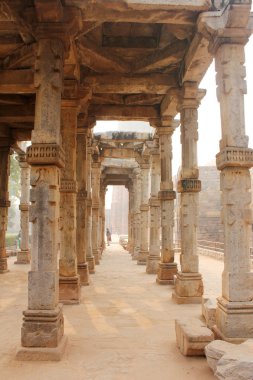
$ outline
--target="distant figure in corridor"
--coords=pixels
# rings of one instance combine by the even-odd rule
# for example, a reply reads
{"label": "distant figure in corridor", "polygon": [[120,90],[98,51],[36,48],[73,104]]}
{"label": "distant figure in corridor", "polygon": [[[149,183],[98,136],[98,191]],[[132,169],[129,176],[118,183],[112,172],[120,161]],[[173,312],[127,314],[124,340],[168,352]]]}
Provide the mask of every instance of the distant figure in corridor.
{"label": "distant figure in corridor", "polygon": [[106,230],[107,243],[108,247],[110,245],[111,237],[111,233],[108,227]]}

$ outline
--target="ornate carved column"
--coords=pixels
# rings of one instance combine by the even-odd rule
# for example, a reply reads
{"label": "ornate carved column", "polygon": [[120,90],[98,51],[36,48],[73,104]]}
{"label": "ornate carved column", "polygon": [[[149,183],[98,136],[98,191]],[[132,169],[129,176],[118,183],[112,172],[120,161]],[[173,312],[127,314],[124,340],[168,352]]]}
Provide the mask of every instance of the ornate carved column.
{"label": "ornate carved column", "polygon": [[30,264],[29,236],[29,203],[30,181],[30,167],[26,161],[26,154],[19,154],[18,161],[19,159],[19,164],[21,171],[21,196],[19,208],[20,210],[20,216],[21,236],[21,240],[20,249],[17,253],[17,260],[14,264]]}
{"label": "ornate carved column", "polygon": [[197,153],[198,127],[198,107],[201,100],[205,94],[205,90],[199,90],[196,83],[192,82],[185,82],[183,88],[183,98],[181,106],[181,133],[182,155],[182,162],[181,175],[178,184],[178,190],[181,194],[180,213],[181,235],[181,257],[180,255],[181,271],[177,275],[173,297],[177,303],[200,303],[203,295],[203,286],[202,277],[199,271],[199,263],[197,251],[197,235],[198,213],[198,193],[201,189],[201,183],[198,179],[199,171],[198,172]]}
{"label": "ornate carved column", "polygon": [[148,252],[149,225],[148,223],[149,219],[149,175],[150,169],[149,156],[143,156],[140,164],[141,172],[141,201],[140,210],[141,214],[140,217],[141,223],[140,227],[141,233],[140,251],[138,256],[137,263],[139,265],[146,265]]}
{"label": "ornate carved column", "polygon": [[244,339],[253,338],[252,322],[253,318],[253,276],[250,263],[250,240],[252,221],[251,194],[251,184],[249,168],[253,166],[253,150],[248,148],[248,138],[245,134],[244,101],[244,95],[247,91],[245,78],[244,55],[244,39],[221,44],[216,53],[217,88],[217,96],[220,103],[222,136],[220,143],[220,151],[216,157],[217,168],[221,171],[220,178],[221,183],[222,221],[224,225],[224,270],[222,276],[222,295],[218,299],[215,331],[220,338],[229,341],[238,342]]}
{"label": "ornate carved column", "polygon": [[87,129],[78,130],[77,137],[77,155],[76,159],[77,179],[77,226],[76,239],[77,261],[77,270],[80,277],[80,281],[81,285],[85,286],[89,285],[89,272],[87,259],[86,244],[86,237],[87,233],[86,231],[88,222],[87,213],[87,205],[86,207],[87,199]]}
{"label": "ornate carved column", "polygon": [[134,235],[133,231],[134,225],[133,227],[134,209],[134,188],[132,180],[129,180],[129,182],[126,187],[127,187],[129,194],[129,204],[128,223],[128,243],[127,248],[130,254],[133,254],[134,240]]}
{"label": "ornate carved column", "polygon": [[140,216],[141,193],[141,183],[140,172],[140,168],[136,168],[133,170],[134,198],[134,243],[132,259],[137,260],[140,250],[141,233],[140,228],[141,223]]}
{"label": "ornate carved column", "polygon": [[160,201],[158,198],[158,193],[160,188],[161,174],[160,158],[159,145],[159,140],[155,138],[153,145],[150,150],[151,160],[151,190],[149,202],[149,214],[150,212],[149,223],[150,227],[149,232],[150,236],[149,241],[149,254],[148,252],[146,271],[149,274],[157,274],[160,260],[160,234],[161,216]]}
{"label": "ornate carved column", "polygon": [[92,157],[93,161],[92,162],[92,245],[93,255],[95,259],[95,264],[98,265],[99,263],[99,256],[100,258],[99,251],[99,214],[100,192],[100,180],[101,164],[98,156],[95,152]]}
{"label": "ornate carved column", "polygon": [[86,241],[86,245],[87,259],[89,271],[90,275],[95,273],[95,259],[93,254],[92,239],[92,204],[91,183],[91,164],[92,160],[91,155],[92,148],[89,146],[90,138],[90,129],[89,132],[87,144],[87,191],[86,212],[87,216],[86,221],[87,221],[86,236],[85,235]]}
{"label": "ornate carved column", "polygon": [[162,242],[161,255],[161,261],[160,261],[156,280],[158,284],[166,285],[169,284],[174,284],[174,277],[177,272],[177,265],[174,261],[174,248],[173,239],[174,217],[174,199],[176,198],[176,194],[173,189],[172,170],[172,136],[175,129],[179,124],[173,117],[169,117],[162,121],[162,126],[157,129],[157,132],[159,136],[160,148],[161,179],[159,196],[161,209],[161,238]]}
{"label": "ornate carved column", "polygon": [[31,166],[31,187],[30,198],[31,204],[29,212],[30,220],[33,224],[32,245],[32,259],[31,270],[28,275],[28,308],[24,313],[24,319],[21,334],[22,349],[18,352],[17,358],[27,360],[31,359],[40,360],[51,359],[58,360],[63,350],[65,341],[63,337],[64,329],[62,307],[59,303],[59,281],[57,265],[57,237],[59,214],[59,192],[60,170],[64,165],[64,153],[61,146],[60,123],[63,62],[64,47],[61,40],[49,37],[39,40],[35,69],[35,85],[37,89],[35,113],[35,125],[32,134],[32,144],[27,150],[27,161]]}
{"label": "ornate carved column", "polygon": [[106,245],[105,244],[105,198],[107,189],[105,188],[107,187],[102,184],[101,185],[101,191],[100,189],[101,198],[100,196],[101,202],[100,212],[101,220],[101,233],[100,231],[101,237],[101,255],[104,250]]}
{"label": "ornate carved column", "polygon": [[1,140],[0,143],[0,163],[1,161],[0,170],[0,274],[8,272],[7,258],[6,253],[5,236],[7,228],[8,218],[8,208],[10,205],[8,189],[9,170],[10,162],[10,145],[9,141]]}

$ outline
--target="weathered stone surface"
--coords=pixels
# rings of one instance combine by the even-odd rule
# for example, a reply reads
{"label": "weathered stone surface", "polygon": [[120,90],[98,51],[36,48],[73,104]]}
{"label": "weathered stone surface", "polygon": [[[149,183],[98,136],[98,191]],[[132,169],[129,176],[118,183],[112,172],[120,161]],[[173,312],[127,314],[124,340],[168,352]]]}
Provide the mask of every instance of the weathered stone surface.
{"label": "weathered stone surface", "polygon": [[205,353],[207,360],[208,364],[215,374],[216,371],[217,365],[218,362],[221,358],[232,346],[232,344],[225,341],[219,340],[214,340],[214,341],[208,344],[205,348]]}
{"label": "weathered stone surface", "polygon": [[216,318],[217,300],[214,298],[204,298],[203,296],[202,301],[202,314],[205,319],[207,326],[207,327],[211,329],[216,323]]}
{"label": "weathered stone surface", "polygon": [[186,318],[176,319],[175,322],[176,336],[177,344],[179,348],[181,353],[186,356],[205,356],[204,350],[206,345],[214,339],[214,336],[211,330],[206,327],[205,323],[200,320],[196,318],[192,319]]}

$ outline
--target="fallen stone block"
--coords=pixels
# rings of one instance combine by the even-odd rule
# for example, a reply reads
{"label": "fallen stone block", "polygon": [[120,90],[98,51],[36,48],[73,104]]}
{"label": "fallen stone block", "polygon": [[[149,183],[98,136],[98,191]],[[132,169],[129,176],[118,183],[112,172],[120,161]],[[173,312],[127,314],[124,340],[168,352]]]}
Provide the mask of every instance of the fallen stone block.
{"label": "fallen stone block", "polygon": [[187,318],[183,318],[175,320],[175,324],[177,344],[179,348],[181,353],[186,356],[205,356],[204,349],[207,344],[214,340],[214,336],[211,330],[207,328],[204,322],[197,318],[193,318],[191,319]]}
{"label": "fallen stone block", "polygon": [[205,349],[205,353],[207,360],[208,364],[215,374],[216,370],[217,364],[220,359],[224,355],[231,345],[232,344],[225,341],[219,340],[215,340],[207,345],[206,345]]}
{"label": "fallen stone block", "polygon": [[202,314],[206,322],[207,327],[211,329],[216,323],[216,314],[217,302],[216,298],[202,298]]}

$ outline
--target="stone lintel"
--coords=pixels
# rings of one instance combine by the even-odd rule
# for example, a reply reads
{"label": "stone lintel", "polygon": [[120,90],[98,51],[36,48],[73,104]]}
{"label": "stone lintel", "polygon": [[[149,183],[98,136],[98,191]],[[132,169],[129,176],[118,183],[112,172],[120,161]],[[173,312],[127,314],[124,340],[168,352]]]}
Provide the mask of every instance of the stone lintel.
{"label": "stone lintel", "polygon": [[158,195],[159,199],[163,201],[164,200],[172,200],[176,199],[176,192],[172,190],[163,190],[159,191]]}
{"label": "stone lintel", "polygon": [[33,144],[27,148],[27,162],[31,165],[54,165],[60,168],[64,168],[64,152],[62,148],[57,144],[39,144],[35,143],[37,144]]}
{"label": "stone lintel", "polygon": [[216,156],[216,165],[219,170],[221,170],[226,167],[238,167],[249,168],[253,167],[253,149],[247,148],[231,147],[227,147],[223,149]]}
{"label": "stone lintel", "polygon": [[60,192],[69,193],[77,193],[77,182],[73,180],[63,179],[61,179],[60,184]]}
{"label": "stone lintel", "polygon": [[183,180],[179,180],[177,184],[177,190],[179,193],[188,192],[200,192],[201,190],[201,181],[197,179],[181,179]]}

